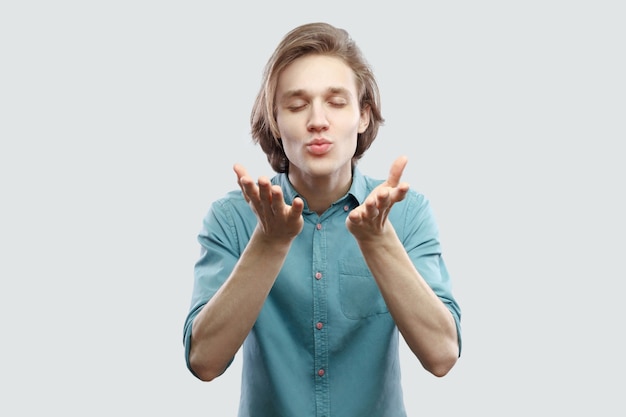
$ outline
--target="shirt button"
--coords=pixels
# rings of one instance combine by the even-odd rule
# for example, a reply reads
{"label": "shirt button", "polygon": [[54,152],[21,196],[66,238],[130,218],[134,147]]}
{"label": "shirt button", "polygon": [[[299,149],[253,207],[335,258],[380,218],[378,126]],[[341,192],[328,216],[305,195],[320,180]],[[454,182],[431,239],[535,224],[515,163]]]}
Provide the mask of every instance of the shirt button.
{"label": "shirt button", "polygon": [[322,226],[319,222],[316,226],[317,230],[321,230]]}
{"label": "shirt button", "polygon": [[318,374],[320,377],[324,376],[325,372],[324,369],[320,369],[319,371],[318,369]]}
{"label": "shirt button", "polygon": [[322,278],[322,274],[319,272],[318,271],[315,275],[315,277],[318,281],[319,280]]}
{"label": "shirt button", "polygon": [[322,322],[318,322],[316,325],[316,327],[319,331],[320,330],[323,328],[323,324]]}
{"label": "shirt button", "polygon": [[348,205],[344,205],[343,209],[344,211],[348,211],[349,210],[349,206]]}

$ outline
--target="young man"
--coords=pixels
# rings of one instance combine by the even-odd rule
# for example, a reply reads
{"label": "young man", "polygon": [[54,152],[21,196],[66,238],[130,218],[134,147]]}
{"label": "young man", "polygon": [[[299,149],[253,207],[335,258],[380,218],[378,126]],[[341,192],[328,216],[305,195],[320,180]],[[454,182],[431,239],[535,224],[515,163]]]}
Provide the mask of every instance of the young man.
{"label": "young man", "polygon": [[392,165],[387,180],[375,180],[360,173],[357,163],[374,140],[383,121],[376,81],[360,50],[345,31],[321,22],[297,27],[285,36],[268,62],[251,118],[252,136],[262,148],[277,176],[252,179],[242,165],[233,166],[240,188],[212,204],[199,235],[202,253],[195,267],[195,279],[191,307],[184,328],[185,355],[189,369],[197,378],[209,382],[223,373],[243,345],[243,368],[239,416],[270,417],[338,416],[343,417],[405,416],[399,366],[399,333],[425,369],[437,376],[445,376],[460,356],[460,309],[452,294],[449,276],[442,258],[437,227],[427,200],[400,180],[408,159],[400,156]]}

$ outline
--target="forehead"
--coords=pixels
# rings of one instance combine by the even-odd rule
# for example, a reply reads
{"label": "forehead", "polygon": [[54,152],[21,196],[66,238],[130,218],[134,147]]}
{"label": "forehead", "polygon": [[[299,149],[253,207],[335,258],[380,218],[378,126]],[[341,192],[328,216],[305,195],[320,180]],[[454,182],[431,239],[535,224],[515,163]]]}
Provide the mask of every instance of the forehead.
{"label": "forehead", "polygon": [[353,93],[356,97],[357,87],[356,77],[352,69],[342,60],[336,57],[321,55],[308,55],[297,59],[284,68],[280,74],[277,81],[277,94],[280,95],[296,90],[311,93],[333,89],[343,89]]}

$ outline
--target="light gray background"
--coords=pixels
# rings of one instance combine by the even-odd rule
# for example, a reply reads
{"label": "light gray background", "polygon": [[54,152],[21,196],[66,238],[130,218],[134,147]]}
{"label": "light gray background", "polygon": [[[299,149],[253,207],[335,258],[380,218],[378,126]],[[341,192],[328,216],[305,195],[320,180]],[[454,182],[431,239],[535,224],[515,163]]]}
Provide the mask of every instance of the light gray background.
{"label": "light gray background", "polygon": [[562,1],[316,2],[274,1],[254,2],[130,1],[7,1],[0,4],[0,238],[1,414],[15,416],[235,415],[239,392],[240,360],[220,379],[204,384],[188,374],[183,361],[182,329],[192,290],[192,266],[199,252],[195,237],[210,202],[236,187],[232,164],[242,162],[254,176],[273,174],[260,149],[250,144],[248,118],[265,62],[283,34],[300,23],[323,20],[348,29],[371,62],[379,80],[387,122],[361,166],[366,173],[384,178],[393,159],[402,153],[410,156],[404,179],[431,199],[440,225],[444,251],[463,313],[464,351],[456,367],[442,380],[428,375],[405,349],[402,355],[407,408],[411,416],[624,415],[623,263],[625,246],[624,153],[626,102],[625,15],[619,1]]}

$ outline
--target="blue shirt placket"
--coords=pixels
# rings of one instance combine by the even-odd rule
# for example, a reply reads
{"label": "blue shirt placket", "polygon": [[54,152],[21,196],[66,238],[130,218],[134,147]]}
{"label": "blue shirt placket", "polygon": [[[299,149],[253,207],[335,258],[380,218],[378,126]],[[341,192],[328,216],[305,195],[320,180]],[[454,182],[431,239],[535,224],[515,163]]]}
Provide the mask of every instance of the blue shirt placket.
{"label": "blue shirt placket", "polygon": [[329,346],[327,321],[328,317],[327,293],[328,289],[326,272],[328,263],[327,244],[327,236],[323,222],[315,213],[306,217],[313,221],[314,228],[312,250],[312,264],[313,306],[312,329],[314,336],[314,367],[316,411],[317,416],[321,417],[330,415],[330,399],[328,359]]}

